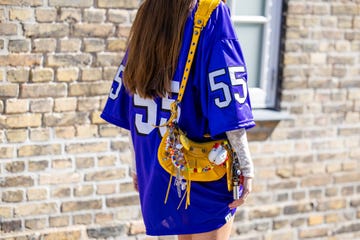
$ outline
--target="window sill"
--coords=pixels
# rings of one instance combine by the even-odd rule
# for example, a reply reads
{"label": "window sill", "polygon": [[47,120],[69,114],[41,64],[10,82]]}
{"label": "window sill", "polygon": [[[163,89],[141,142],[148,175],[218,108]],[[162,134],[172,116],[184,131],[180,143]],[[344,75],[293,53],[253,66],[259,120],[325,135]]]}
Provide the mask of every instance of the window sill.
{"label": "window sill", "polygon": [[294,118],[287,112],[283,111],[279,111],[268,109],[253,109],[253,114],[255,121],[261,121],[259,122],[268,121],[273,121],[290,120]]}

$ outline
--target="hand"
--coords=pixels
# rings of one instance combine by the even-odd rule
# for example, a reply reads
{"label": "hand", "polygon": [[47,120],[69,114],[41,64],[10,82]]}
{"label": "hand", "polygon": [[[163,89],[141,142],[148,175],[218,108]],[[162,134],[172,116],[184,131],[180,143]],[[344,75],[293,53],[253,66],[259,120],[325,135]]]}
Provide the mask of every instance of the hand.
{"label": "hand", "polygon": [[237,200],[235,200],[231,203],[228,205],[230,209],[232,209],[236,208],[241,205],[245,203],[249,193],[252,191],[252,181],[253,179],[249,177],[244,177],[243,190],[241,197]]}
{"label": "hand", "polygon": [[138,186],[138,181],[137,174],[133,172],[132,171],[132,176],[134,189],[138,192],[139,191]]}

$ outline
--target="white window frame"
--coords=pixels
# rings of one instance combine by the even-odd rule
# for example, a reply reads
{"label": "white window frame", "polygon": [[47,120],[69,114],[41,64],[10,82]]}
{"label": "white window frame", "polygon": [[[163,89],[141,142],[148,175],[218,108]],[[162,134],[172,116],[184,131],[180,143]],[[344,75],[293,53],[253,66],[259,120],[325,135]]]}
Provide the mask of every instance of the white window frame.
{"label": "white window frame", "polygon": [[[279,58],[281,31],[282,9],[282,0],[264,0],[265,4],[265,16],[252,16],[236,15],[235,8],[236,10],[236,4],[239,4],[237,0],[231,0],[228,4],[231,10],[232,18],[233,23],[260,23],[264,25],[263,32],[261,67],[259,67],[260,73],[260,86],[258,87],[249,89],[252,106],[254,109],[258,108],[262,109],[267,108],[272,109],[276,108],[278,94],[277,87],[278,89],[279,63]],[[245,57],[245,63],[246,61],[246,55]],[[243,48],[247,46],[242,46]]]}

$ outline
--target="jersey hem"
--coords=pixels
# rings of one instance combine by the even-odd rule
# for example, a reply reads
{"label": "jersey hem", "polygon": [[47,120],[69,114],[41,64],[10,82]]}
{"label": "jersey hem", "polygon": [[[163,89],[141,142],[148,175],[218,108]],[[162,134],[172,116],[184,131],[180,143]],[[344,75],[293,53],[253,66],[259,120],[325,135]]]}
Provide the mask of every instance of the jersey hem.
{"label": "jersey hem", "polygon": [[180,231],[172,231],[166,232],[162,231],[160,232],[156,231],[146,230],[146,234],[150,236],[158,236],[175,235],[194,234],[196,234],[208,232],[213,231],[220,228],[226,224],[226,222],[219,224],[216,226],[205,228],[200,228],[202,229],[197,228],[197,230],[192,229],[187,231],[186,230]]}
{"label": "jersey hem", "polygon": [[[150,236],[158,236],[175,235],[194,234],[204,233],[216,230],[224,226],[227,222],[224,217],[224,219],[221,223],[215,224],[214,224],[211,226],[207,226],[202,228],[196,227],[195,227],[191,229],[186,229],[175,231],[158,231],[147,229],[146,230],[146,234]],[[228,214],[230,213],[233,218],[235,214],[237,209],[232,209],[230,210],[229,210]]]}
{"label": "jersey hem", "polygon": [[212,131],[211,134],[213,136],[215,136],[221,134],[225,132],[234,130],[242,128],[249,129],[255,126],[256,125],[254,120],[247,120],[249,121],[241,122],[237,122],[233,124],[229,124],[227,127],[226,124],[223,128],[216,131]]}

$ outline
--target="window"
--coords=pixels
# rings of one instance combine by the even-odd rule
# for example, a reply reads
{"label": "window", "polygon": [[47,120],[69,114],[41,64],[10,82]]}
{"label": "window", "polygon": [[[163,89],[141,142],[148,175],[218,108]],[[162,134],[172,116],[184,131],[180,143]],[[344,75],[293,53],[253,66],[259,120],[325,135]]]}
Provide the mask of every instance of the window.
{"label": "window", "polygon": [[282,1],[276,0],[254,0],[250,1],[244,0],[228,0],[227,3],[231,10],[232,18],[241,45],[248,70],[248,79],[250,95],[253,108],[272,108],[276,107],[277,88],[278,80],[278,72],[280,44],[280,33],[282,9]]}

